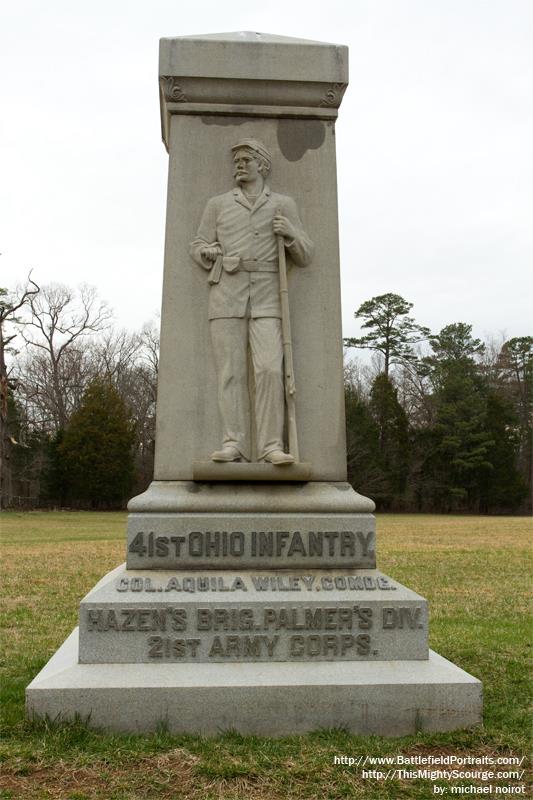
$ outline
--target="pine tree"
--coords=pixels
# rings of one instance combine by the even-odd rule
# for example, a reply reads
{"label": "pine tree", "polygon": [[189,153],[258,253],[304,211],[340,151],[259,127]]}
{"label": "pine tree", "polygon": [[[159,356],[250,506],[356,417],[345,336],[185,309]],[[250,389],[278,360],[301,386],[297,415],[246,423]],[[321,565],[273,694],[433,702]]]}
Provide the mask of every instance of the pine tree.
{"label": "pine tree", "polygon": [[85,392],[80,408],[73,414],[62,441],[57,447],[58,455],[62,462],[62,474],[66,476],[66,492],[71,504],[93,508],[121,507],[131,488],[134,476],[133,459],[134,430],[125,403],[110,381],[94,380]]}
{"label": "pine tree", "polygon": [[386,489],[381,498],[381,503],[387,507],[400,505],[403,494],[406,488],[409,465],[409,429],[407,417],[398,400],[397,391],[388,377],[383,373],[375,378],[371,391],[369,409],[378,431],[380,462]]}
{"label": "pine tree", "polygon": [[523,480],[528,489],[527,509],[531,511],[533,503],[532,493],[533,489],[533,337],[529,336],[511,338],[502,346],[497,365],[498,373],[497,387],[498,393],[510,403],[519,422],[519,440],[517,454],[517,464]]}
{"label": "pine tree", "polygon": [[388,293],[383,295],[376,296],[365,302],[355,312],[354,316],[365,320],[361,327],[371,332],[362,337],[345,339],[345,346],[361,349],[370,349],[381,353],[384,358],[384,373],[388,378],[391,365],[395,363],[405,363],[417,360],[413,352],[413,345],[426,339],[430,333],[428,328],[418,325],[412,317],[407,316],[413,305],[398,294]]}
{"label": "pine tree", "polygon": [[520,422],[510,403],[497,395],[494,391],[490,391],[487,398],[486,429],[494,443],[487,456],[492,468],[486,471],[481,480],[481,512],[486,513],[493,513],[514,511],[519,507],[527,495],[527,485],[517,467],[517,457],[520,445]]}
{"label": "pine tree", "polygon": [[489,453],[494,444],[486,425],[486,389],[478,372],[474,357],[483,351],[482,342],[471,337],[471,327],[463,323],[455,323],[445,327],[438,335],[430,338],[433,354],[424,360],[424,366],[428,373],[433,387],[433,400],[435,411],[425,472],[427,489],[432,493],[435,504],[447,512],[454,509],[477,510],[480,493],[480,484],[485,473],[492,469]]}
{"label": "pine tree", "polygon": [[346,384],[345,392],[348,479],[357,491],[374,498],[386,494],[387,487],[381,463],[379,443],[379,432],[366,403],[358,394],[354,387]]}

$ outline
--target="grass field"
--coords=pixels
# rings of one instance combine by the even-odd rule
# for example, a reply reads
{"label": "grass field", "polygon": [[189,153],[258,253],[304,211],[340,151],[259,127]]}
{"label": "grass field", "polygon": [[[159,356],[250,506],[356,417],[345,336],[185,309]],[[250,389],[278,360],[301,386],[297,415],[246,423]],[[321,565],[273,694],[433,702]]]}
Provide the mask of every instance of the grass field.
{"label": "grass field", "polygon": [[[531,744],[528,699],[531,694],[531,628],[527,594],[531,567],[531,519],[414,515],[378,515],[378,562],[380,569],[430,600],[430,647],[484,681],[484,728],[450,734],[425,734],[393,740],[355,737],[337,730],[275,740],[227,734],[215,739],[170,735],[163,730],[151,736],[120,736],[91,731],[80,725],[58,726],[24,720],[24,689],[76,625],[79,600],[104,574],[125,559],[125,513],[3,513],[0,520],[2,544],[1,685],[2,710],[0,798],[57,798],[73,800],[135,800],[143,798],[167,798],[249,800],[300,798],[425,799],[435,796],[433,782],[450,797],[453,787],[464,785],[488,786],[476,780],[383,780],[362,777],[361,768],[334,763],[334,756],[381,756],[410,755],[527,756]],[[497,796],[496,787],[524,787],[524,779],[494,781],[491,794]],[[523,794],[507,792],[498,796],[533,796],[527,788]]]}

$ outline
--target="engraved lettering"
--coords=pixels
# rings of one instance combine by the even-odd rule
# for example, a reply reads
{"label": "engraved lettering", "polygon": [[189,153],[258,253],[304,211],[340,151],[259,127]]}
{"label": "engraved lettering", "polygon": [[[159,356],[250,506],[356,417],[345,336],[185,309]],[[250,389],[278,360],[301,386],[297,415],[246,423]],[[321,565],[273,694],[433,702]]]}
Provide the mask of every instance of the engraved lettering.
{"label": "engraved lettering", "polygon": [[160,557],[164,557],[168,556],[169,552],[169,538],[166,536],[158,536],[155,542],[156,546],[156,555]]}
{"label": "engraved lettering", "polygon": [[123,619],[122,620],[121,631],[132,631],[136,630],[135,626],[136,610],[132,609],[122,609],[122,615]]}
{"label": "engraved lettering", "polygon": [[289,532],[285,531],[276,532],[276,555],[279,556],[281,555],[286,545],[286,541],[289,536]]}
{"label": "engraved lettering", "polygon": [[254,587],[257,591],[268,591],[269,587],[269,578],[260,576],[252,576],[252,580]]}
{"label": "engraved lettering", "polygon": [[354,636],[350,634],[343,634],[341,637],[341,644],[340,648],[341,652],[341,655],[345,655],[347,650],[351,649],[354,646],[355,640]]}
{"label": "engraved lettering", "polygon": [[338,628],[351,630],[353,626],[353,618],[352,609],[342,607],[337,609],[338,617]]}
{"label": "engraved lettering", "polygon": [[267,636],[263,637],[267,650],[268,655],[271,657],[274,655],[274,651],[277,645],[279,638],[276,634],[275,636],[270,639]]}
{"label": "engraved lettering", "polygon": [[109,629],[119,631],[119,623],[116,614],[115,610],[108,610],[106,615],[104,619],[104,624],[103,629],[104,631],[111,630]]}
{"label": "engraved lettering", "polygon": [[221,638],[218,636],[214,636],[212,644],[210,650],[208,654],[209,657],[222,657],[226,654],[222,645]]}
{"label": "engraved lettering", "polygon": [[149,638],[148,642],[149,644],[149,652],[148,654],[150,658],[162,658],[163,654],[163,649],[162,647],[163,641],[162,637],[154,636]]}
{"label": "engraved lettering", "polygon": [[339,536],[339,532],[335,531],[325,531],[323,535],[327,539],[329,544],[329,548],[328,552],[330,556],[333,556],[335,552],[335,542]]}
{"label": "engraved lettering", "polygon": [[214,534],[208,533],[205,534],[205,554],[208,556],[214,556],[218,557],[220,554],[220,533],[218,532],[212,533]]}
{"label": "engraved lettering", "polygon": [[261,637],[257,636],[250,636],[252,637],[244,636],[243,639],[243,657],[255,658],[259,658],[261,655]]}
{"label": "engraved lettering", "polygon": [[150,610],[139,610],[137,613],[137,629],[141,631],[148,631],[151,629],[150,616]]}
{"label": "engraved lettering", "polygon": [[336,616],[337,610],[336,608],[325,608],[324,611],[324,628],[327,630],[335,630],[337,626]]}
{"label": "engraved lettering", "polygon": [[241,532],[232,532],[230,536],[230,554],[235,557],[242,556],[244,552],[245,542],[244,534]]}
{"label": "engraved lettering", "polygon": [[417,607],[413,608],[407,607],[386,607],[382,609],[382,620],[384,629],[402,629],[406,628],[413,629],[425,627],[420,619],[422,612],[422,607]]}
{"label": "engraved lettering", "polygon": [[355,537],[352,531],[342,531],[341,534],[340,552],[341,556],[349,555],[354,557],[355,553]]}
{"label": "engraved lettering", "polygon": [[274,537],[273,532],[259,532],[259,556],[274,556]]}
{"label": "engraved lettering", "polygon": [[130,544],[128,548],[130,553],[136,553],[142,557],[146,551],[146,547],[144,544],[144,532],[139,532],[134,538]]}
{"label": "engraved lettering", "polygon": [[192,657],[196,657],[197,655],[197,651],[201,643],[201,639],[188,639],[186,641],[190,648]]}
{"label": "engraved lettering", "polygon": [[182,608],[176,609],[171,609],[171,624],[172,630],[177,631],[183,631],[186,629],[187,611]]}
{"label": "engraved lettering", "polygon": [[203,534],[200,532],[191,532],[189,536],[189,554],[192,556],[197,557],[203,555]]}
{"label": "engraved lettering", "polygon": [[309,556],[323,556],[323,534],[320,532],[309,532]]}
{"label": "engraved lettering", "polygon": [[299,553],[305,556],[306,552],[302,538],[300,532],[295,532],[292,537],[291,542],[289,548],[287,552],[287,556],[291,556],[295,553]]}
{"label": "engraved lettering", "polygon": [[185,537],[181,536],[170,536],[170,542],[174,544],[174,555],[178,558],[181,554],[181,547],[185,541]]}
{"label": "engraved lettering", "polygon": [[319,608],[314,610],[306,607],[305,612],[305,620],[307,629],[318,629],[322,628],[322,609]]}
{"label": "engraved lettering", "polygon": [[101,630],[101,623],[102,611],[98,609],[88,609],[87,614],[87,629],[91,631],[92,630]]}
{"label": "engraved lettering", "polygon": [[358,537],[362,552],[362,557],[365,557],[372,554],[369,548],[372,540],[373,534],[372,530],[366,533],[359,531],[355,534]]}

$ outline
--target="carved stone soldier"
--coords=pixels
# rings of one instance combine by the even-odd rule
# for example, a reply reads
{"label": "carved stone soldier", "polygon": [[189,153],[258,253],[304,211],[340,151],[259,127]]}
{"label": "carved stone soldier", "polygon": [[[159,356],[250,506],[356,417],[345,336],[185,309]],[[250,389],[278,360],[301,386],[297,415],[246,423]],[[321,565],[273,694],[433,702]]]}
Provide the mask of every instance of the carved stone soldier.
{"label": "carved stone soldier", "polygon": [[312,258],[313,245],[303,229],[295,202],[292,198],[272,192],[265,180],[271,169],[271,155],[263,143],[254,139],[243,139],[232,147],[235,189],[209,199],[205,208],[196,237],[191,244],[191,255],[197,263],[209,272],[209,292],[208,315],[218,382],[218,401],[223,431],[222,448],[211,455],[213,461],[251,461],[249,384],[248,377],[248,345],[250,349],[255,385],[255,412],[257,459],[277,465],[291,464],[295,458],[283,448],[284,408],[283,353],[278,258],[278,237],[282,236],[288,257],[296,266],[305,267]]}

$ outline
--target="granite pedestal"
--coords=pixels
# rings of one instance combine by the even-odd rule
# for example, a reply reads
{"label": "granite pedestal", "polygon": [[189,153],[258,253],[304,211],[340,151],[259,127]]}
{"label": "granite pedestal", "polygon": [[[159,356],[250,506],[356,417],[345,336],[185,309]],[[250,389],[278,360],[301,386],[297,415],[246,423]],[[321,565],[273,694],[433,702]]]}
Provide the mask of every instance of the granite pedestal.
{"label": "granite pedestal", "polygon": [[[161,40],[160,89],[163,140],[170,154],[154,482],[129,504],[126,563],[104,577],[81,602],[79,625],[27,689],[27,714],[54,719],[85,718],[90,725],[116,731],[153,731],[163,723],[173,732],[213,735],[227,730],[277,736],[335,727],[360,734],[403,735],[420,731],[447,731],[480,723],[483,698],[479,681],[428,649],[428,609],[426,600],[377,570],[374,503],[347,484],[334,123],[349,78],[346,47],[245,32]],[[270,421],[265,411],[280,374],[279,331],[282,341],[286,407],[274,406],[272,418],[285,420],[286,442],[280,429],[269,451],[259,444]],[[253,368],[233,367],[227,325],[217,325],[221,319],[238,321],[239,336],[247,332]],[[279,319],[282,323],[267,325],[274,355],[250,333],[256,318]],[[265,457],[288,446],[294,451],[294,464],[265,463]],[[232,431],[228,425],[233,391],[243,409]],[[215,338],[223,330],[224,346]]]}

